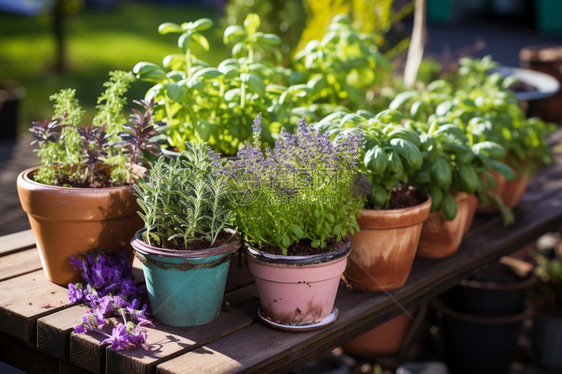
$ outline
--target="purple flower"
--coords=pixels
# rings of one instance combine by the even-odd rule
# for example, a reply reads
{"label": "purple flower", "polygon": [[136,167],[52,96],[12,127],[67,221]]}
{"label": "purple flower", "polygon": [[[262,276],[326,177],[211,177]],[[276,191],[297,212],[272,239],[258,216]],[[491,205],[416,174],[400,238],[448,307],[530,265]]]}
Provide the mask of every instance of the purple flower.
{"label": "purple flower", "polygon": [[74,284],[70,283],[68,286],[68,291],[69,301],[71,305],[83,300],[84,296],[82,285],[78,283]]}
{"label": "purple flower", "polygon": [[111,344],[111,347],[115,349],[124,349],[128,348],[132,344],[130,340],[130,336],[125,325],[123,323],[119,323],[117,327],[113,328],[111,336],[101,342],[100,341],[100,345],[107,344],[107,343]]}

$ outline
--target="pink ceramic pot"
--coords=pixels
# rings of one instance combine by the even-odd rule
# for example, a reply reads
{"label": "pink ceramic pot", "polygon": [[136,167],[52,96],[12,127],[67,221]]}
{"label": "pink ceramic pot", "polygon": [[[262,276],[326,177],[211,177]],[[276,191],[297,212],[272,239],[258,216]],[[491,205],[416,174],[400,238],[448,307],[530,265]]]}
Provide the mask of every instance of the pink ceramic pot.
{"label": "pink ceramic pot", "polygon": [[249,262],[249,269],[255,279],[261,302],[260,318],[273,327],[291,330],[292,326],[316,326],[321,327],[336,320],[334,314],[334,304],[341,276],[346,267],[347,259],[351,249],[350,240],[340,243],[335,251],[324,254],[305,256],[291,256],[271,255],[246,247],[246,252]]}

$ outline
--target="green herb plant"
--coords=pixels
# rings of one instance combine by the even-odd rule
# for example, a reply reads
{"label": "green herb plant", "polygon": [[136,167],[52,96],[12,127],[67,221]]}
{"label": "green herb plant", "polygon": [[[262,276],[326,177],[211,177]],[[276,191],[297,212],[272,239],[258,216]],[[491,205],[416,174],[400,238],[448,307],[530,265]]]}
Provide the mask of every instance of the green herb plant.
{"label": "green herb plant", "polygon": [[128,124],[122,113],[126,100],[124,96],[134,78],[130,72],[112,71],[108,81],[104,83],[105,90],[98,99],[97,112],[91,124],[81,126],[84,113],[77,99],[75,89],[65,89],[50,97],[54,104],[54,114],[51,119],[40,122],[34,122],[30,130],[34,137],[33,143],[38,143],[37,154],[41,160],[42,167],[34,174],[34,180],[45,184],[69,187],[108,187],[134,183],[138,177],[145,172],[149,159],[160,153],[160,148],[152,139],[155,134],[155,128],[160,125],[153,120],[151,111],[154,102],[141,101],[136,103],[143,107],[144,113],[134,108]]}
{"label": "green herb plant", "polygon": [[[273,111],[274,103],[286,89],[287,74],[280,64],[280,55],[279,48],[281,41],[278,36],[259,31],[260,19],[256,14],[251,14],[246,17],[243,26],[233,25],[225,28],[223,40],[225,46],[232,45],[232,57],[225,59],[216,68],[197,58],[192,51],[192,44],[196,43],[206,50],[210,48],[208,41],[201,33],[212,26],[212,20],[204,19],[179,25],[167,22],[159,26],[160,34],[179,33],[178,45],[182,50],[183,54],[171,54],[164,58],[162,67],[150,62],[140,62],[132,69],[139,79],[155,84],[147,91],[146,98],[153,98],[157,102],[156,113],[157,118],[166,120],[168,125],[162,132],[168,147],[182,151],[186,141],[202,140],[208,143],[214,151],[227,155],[235,155],[241,145],[252,136],[251,123],[256,114],[262,112],[270,125],[264,129],[264,142],[273,143],[272,133],[278,134],[281,127],[279,120]],[[282,120],[290,118],[287,108],[283,110]]]}
{"label": "green herb plant", "polygon": [[165,248],[186,250],[191,249],[204,243],[204,248],[211,248],[225,229],[230,228],[231,214],[227,204],[230,196],[225,184],[225,177],[212,171],[220,160],[210,153],[206,143],[187,143],[184,151],[177,157],[168,161],[162,156],[154,164],[148,177],[140,180],[134,187],[138,203],[142,211],[138,213],[145,223],[146,230],[143,239],[150,245],[154,245]]}
{"label": "green herb plant", "polygon": [[406,191],[411,184],[412,179],[422,166],[423,156],[419,149],[421,143],[418,133],[403,126],[398,116],[391,117],[386,110],[375,115],[366,111],[359,111],[355,113],[337,112],[322,119],[316,126],[334,136],[360,128],[364,135],[362,143],[362,153],[361,158],[363,162],[362,168],[365,172],[371,187],[366,206],[370,209],[391,209],[391,199],[393,191],[400,190]]}
{"label": "green herb plant", "polygon": [[333,243],[343,240],[347,234],[359,230],[356,219],[363,206],[368,187],[364,176],[358,170],[358,159],[361,143],[362,132],[354,131],[347,136],[341,135],[331,142],[329,134],[323,134],[318,130],[306,125],[304,117],[299,123],[297,133],[293,134],[283,131],[274,148],[262,152],[260,135],[261,116],[254,123],[253,143],[247,142],[239,153],[240,160],[226,164],[220,172],[228,176],[227,183],[233,192],[230,203],[234,214],[236,226],[246,242],[260,250],[284,255],[293,254],[297,247],[305,247],[309,254],[327,251]]}

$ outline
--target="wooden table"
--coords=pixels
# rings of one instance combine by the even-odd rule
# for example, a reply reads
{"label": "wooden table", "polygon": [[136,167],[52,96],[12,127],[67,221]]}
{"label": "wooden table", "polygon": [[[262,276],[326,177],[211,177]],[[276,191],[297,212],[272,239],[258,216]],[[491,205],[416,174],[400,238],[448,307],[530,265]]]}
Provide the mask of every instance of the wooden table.
{"label": "wooden table", "polygon": [[[71,328],[78,323],[83,312],[83,306],[67,306],[67,289],[51,283],[44,278],[31,231],[0,237],[0,359],[30,372],[87,372],[130,373],[134,372],[183,373],[286,372],[307,362],[401,313],[405,309],[430,299],[504,255],[514,252],[546,232],[558,230],[562,221],[562,167],[555,165],[537,175],[516,212],[516,223],[509,227],[503,227],[499,215],[477,216],[472,228],[465,237],[458,253],[446,259],[416,259],[409,280],[404,287],[387,293],[353,291],[340,284],[336,305],[341,314],[336,323],[319,331],[303,333],[279,332],[266,327],[259,319],[256,312],[259,304],[255,287],[244,263],[236,255],[231,268],[224,305],[218,319],[208,325],[194,328],[173,328],[155,322],[155,328],[148,328],[148,349],[121,351],[97,345],[104,337],[97,334],[75,334]],[[137,276],[143,279],[137,263]]]}

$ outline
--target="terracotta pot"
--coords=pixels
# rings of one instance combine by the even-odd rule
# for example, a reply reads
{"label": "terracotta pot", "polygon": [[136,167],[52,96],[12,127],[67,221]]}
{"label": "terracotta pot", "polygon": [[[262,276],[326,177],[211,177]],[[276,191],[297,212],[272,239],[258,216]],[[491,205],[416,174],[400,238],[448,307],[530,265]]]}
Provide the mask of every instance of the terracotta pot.
{"label": "terracotta pot", "polygon": [[527,173],[522,173],[514,180],[506,183],[505,187],[502,194],[502,199],[505,205],[511,208],[513,208],[518,205],[525,193],[529,184],[529,182],[533,177]]}
{"label": "terracotta pot", "polygon": [[33,174],[38,168],[24,170],[17,178],[18,193],[23,210],[27,213],[31,228],[34,234],[45,274],[50,281],[62,285],[78,281],[81,275],[69,262],[70,256],[79,257],[81,252],[102,248],[109,250],[127,250],[132,261],[132,250],[129,241],[142,226],[142,221],[137,213],[138,207],[132,186],[105,188],[73,188],[53,186],[38,183],[33,180]]}
{"label": "terracotta pot", "polygon": [[322,327],[335,321],[337,317],[337,311],[334,307],[335,300],[341,275],[345,269],[348,255],[351,249],[351,244],[349,240],[339,243],[337,250],[324,254],[305,256],[285,256],[268,254],[249,247],[245,248],[249,263],[249,269],[255,279],[261,303],[260,318],[267,324],[275,328],[286,330],[308,330]]}
{"label": "terracotta pot", "polygon": [[395,289],[404,285],[408,278],[416,252],[423,222],[429,217],[431,206],[431,199],[429,198],[423,203],[409,208],[386,210],[363,210],[357,221],[360,227],[360,231],[351,236],[352,250],[344,276],[346,280],[352,287],[357,289],[377,291]]}
{"label": "terracotta pot", "polygon": [[394,354],[398,352],[406,335],[412,324],[413,320],[411,313],[403,313],[398,316],[382,324],[374,329],[343,345],[342,346],[344,352],[352,356],[359,357],[370,357]]}
{"label": "terracotta pot", "polygon": [[417,251],[416,256],[428,258],[440,258],[449,256],[455,253],[458,249],[462,240],[469,212],[469,195],[463,192],[457,192],[455,195],[455,200],[457,204],[457,216],[451,221],[447,220],[441,210],[431,213],[428,219],[424,222]]}
{"label": "terracotta pot", "polygon": [[465,234],[469,231],[472,223],[474,219],[478,206],[478,200],[475,194],[471,194],[470,196],[469,194],[469,200],[468,204],[469,206],[464,231]]}

